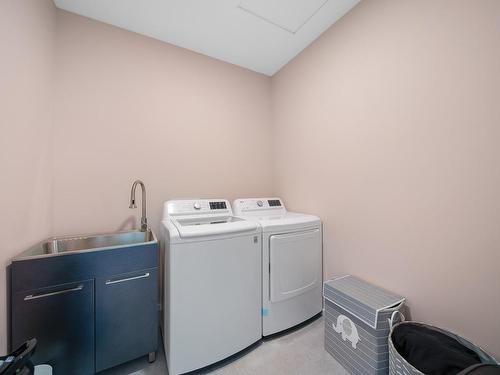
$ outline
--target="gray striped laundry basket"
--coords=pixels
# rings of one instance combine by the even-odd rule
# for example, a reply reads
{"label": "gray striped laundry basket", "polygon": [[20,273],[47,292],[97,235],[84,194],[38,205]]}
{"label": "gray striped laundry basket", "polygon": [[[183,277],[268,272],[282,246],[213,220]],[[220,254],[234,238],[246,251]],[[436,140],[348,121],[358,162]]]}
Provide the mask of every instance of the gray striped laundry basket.
{"label": "gray striped laundry basket", "polygon": [[413,322],[409,321],[405,322],[403,316],[403,321],[393,325],[389,335],[389,375],[424,375],[423,373],[409,363],[397,350],[393,341],[393,332],[403,325],[408,324],[419,326],[434,330],[444,334],[456,340],[465,347],[470,349],[476,353],[480,359],[482,363],[489,364],[499,364],[495,359],[478,346],[472,343],[464,338],[449,331],[433,326],[421,323]]}
{"label": "gray striped laundry basket", "polygon": [[389,370],[388,337],[391,324],[388,320],[393,316],[400,316],[394,313],[402,308],[405,300],[403,297],[373,285],[353,276],[348,275],[330,280],[325,282],[323,291],[325,303],[325,349],[347,370],[354,375],[380,375],[387,374]]}

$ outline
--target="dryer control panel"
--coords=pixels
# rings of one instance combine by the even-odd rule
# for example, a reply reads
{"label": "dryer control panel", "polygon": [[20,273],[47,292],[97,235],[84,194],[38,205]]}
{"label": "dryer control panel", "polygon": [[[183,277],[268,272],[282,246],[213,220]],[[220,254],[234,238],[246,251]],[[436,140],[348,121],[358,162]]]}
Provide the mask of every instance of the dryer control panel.
{"label": "dryer control panel", "polygon": [[255,211],[260,212],[264,210],[268,211],[277,212],[286,212],[286,209],[282,202],[281,198],[246,198],[244,199],[238,199],[234,201],[233,206],[234,211],[235,215],[239,215],[250,212]]}

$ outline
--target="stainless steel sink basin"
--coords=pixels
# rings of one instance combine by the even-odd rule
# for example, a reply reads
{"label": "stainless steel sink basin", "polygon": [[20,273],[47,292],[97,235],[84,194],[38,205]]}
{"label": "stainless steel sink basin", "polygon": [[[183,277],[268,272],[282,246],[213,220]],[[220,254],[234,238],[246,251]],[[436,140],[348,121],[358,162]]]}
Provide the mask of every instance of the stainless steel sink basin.
{"label": "stainless steel sink basin", "polygon": [[54,237],[40,243],[16,257],[14,260],[18,260],[28,258],[49,256],[68,253],[92,251],[102,250],[120,247],[136,246],[137,245],[152,242],[157,242],[155,235],[149,228],[146,232],[136,230],[119,232],[86,235],[68,236]]}

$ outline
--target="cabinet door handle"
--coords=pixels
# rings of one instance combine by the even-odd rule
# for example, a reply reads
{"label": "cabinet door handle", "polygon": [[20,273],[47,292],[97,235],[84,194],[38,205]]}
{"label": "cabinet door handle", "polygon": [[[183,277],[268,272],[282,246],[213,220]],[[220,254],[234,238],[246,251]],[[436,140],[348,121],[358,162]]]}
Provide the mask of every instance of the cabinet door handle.
{"label": "cabinet door handle", "polygon": [[26,301],[31,300],[48,297],[63,294],[81,290],[85,287],[82,285],[78,285],[77,287],[61,290],[47,293],[43,294],[28,295],[24,297],[25,302]]}
{"label": "cabinet door handle", "polygon": [[113,284],[130,281],[139,279],[146,278],[150,276],[150,273],[148,272],[142,275],[131,277],[121,279],[111,280],[107,280],[105,284],[108,285]]}

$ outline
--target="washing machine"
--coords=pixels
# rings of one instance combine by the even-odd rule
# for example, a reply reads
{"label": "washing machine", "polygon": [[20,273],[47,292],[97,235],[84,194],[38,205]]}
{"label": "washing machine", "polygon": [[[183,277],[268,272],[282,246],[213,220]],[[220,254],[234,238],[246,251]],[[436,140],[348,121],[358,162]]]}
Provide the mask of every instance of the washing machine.
{"label": "washing machine", "polygon": [[169,375],[175,375],[199,369],[220,361],[250,346],[261,339],[261,235],[256,222],[234,217],[228,200],[219,199],[190,199],[188,200],[172,200],[165,203],[160,232],[160,244],[164,252],[165,267],[164,272],[164,315],[163,334]]}
{"label": "washing machine", "polygon": [[235,215],[258,223],[262,230],[262,336],[269,336],[297,325],[320,313],[323,305],[322,296],[322,228],[320,219],[316,216],[312,215],[288,212],[280,198],[246,198],[234,200],[233,207]]}

